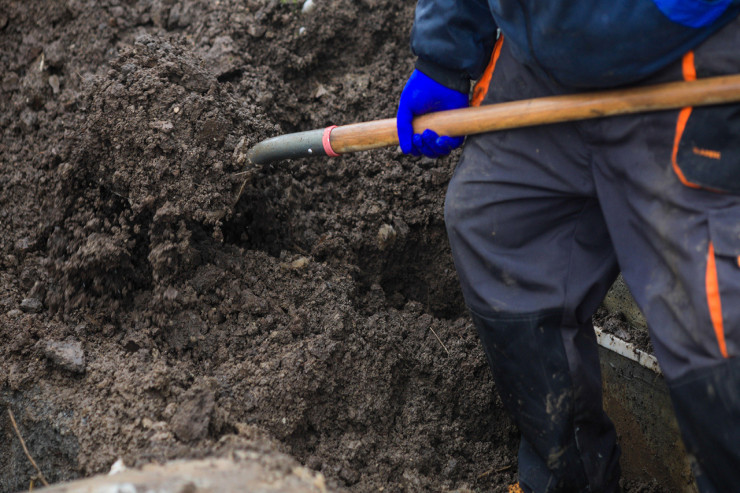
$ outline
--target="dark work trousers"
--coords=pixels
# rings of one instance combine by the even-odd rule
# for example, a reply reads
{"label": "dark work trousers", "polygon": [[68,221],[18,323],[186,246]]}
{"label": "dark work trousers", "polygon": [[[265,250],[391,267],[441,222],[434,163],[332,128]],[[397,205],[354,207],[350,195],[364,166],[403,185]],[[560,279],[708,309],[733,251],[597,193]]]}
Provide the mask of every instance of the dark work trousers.
{"label": "dark work trousers", "polygon": [[[521,431],[518,480],[526,492],[618,491],[620,453],[613,425],[602,409],[601,381],[596,340],[590,318],[620,270],[647,320],[656,354],[670,388],[676,413],[702,492],[740,491],[740,294],[740,105],[696,108],[551,125],[486,134],[469,138],[448,190],[444,213],[457,272],[502,400]],[[740,22],[736,21],[669,68],[640,83],[651,84],[740,72]],[[484,104],[575,92],[516,62],[504,39]]]}

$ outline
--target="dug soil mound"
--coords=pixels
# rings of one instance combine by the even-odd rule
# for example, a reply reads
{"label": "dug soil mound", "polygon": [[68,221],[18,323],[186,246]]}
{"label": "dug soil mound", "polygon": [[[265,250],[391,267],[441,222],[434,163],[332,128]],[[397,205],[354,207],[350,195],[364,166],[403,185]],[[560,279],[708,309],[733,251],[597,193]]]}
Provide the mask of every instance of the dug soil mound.
{"label": "dug soil mound", "polygon": [[[434,161],[403,156],[394,149],[330,159],[300,160],[254,168],[243,157],[255,142],[282,133],[391,116],[413,61],[406,45],[415,3],[386,0],[313,0],[311,8],[283,0],[149,0],[88,2],[36,0],[4,3],[0,12],[0,58],[3,67],[0,106],[0,408],[0,491],[23,490],[36,475],[16,435],[22,435],[43,473],[52,482],[106,472],[119,457],[128,467],[170,459],[222,456],[246,449],[265,454],[284,453],[325,477],[330,488],[357,491],[435,491],[465,488],[499,491],[515,480],[517,434],[503,413],[459,291],[444,232],[442,203],[456,157]],[[5,408],[13,411],[20,429],[13,428]]]}

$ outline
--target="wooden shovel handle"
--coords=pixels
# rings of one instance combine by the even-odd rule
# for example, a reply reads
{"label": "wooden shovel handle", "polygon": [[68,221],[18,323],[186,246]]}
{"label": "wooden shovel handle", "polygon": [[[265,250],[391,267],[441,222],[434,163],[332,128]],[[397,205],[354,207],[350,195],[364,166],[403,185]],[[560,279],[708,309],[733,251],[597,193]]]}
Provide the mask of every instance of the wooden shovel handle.
{"label": "wooden shovel handle", "polygon": [[[685,82],[673,82],[643,87],[565,95],[517,101],[427,114],[414,119],[414,130],[419,133],[428,128],[436,131],[439,135],[460,136],[521,127],[626,114],[674,109],[683,107],[713,105],[740,101],[740,75],[730,75]],[[339,154],[397,145],[396,119],[385,119],[336,127],[331,131],[330,140],[331,148]]]}

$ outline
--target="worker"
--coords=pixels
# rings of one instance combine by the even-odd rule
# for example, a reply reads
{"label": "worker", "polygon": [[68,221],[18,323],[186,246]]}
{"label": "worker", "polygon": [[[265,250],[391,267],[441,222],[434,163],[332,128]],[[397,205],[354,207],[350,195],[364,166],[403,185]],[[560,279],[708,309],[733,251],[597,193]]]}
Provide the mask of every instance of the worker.
{"label": "worker", "polygon": [[[740,491],[740,299],[740,105],[726,105],[563,123],[469,136],[448,188],[445,205],[446,227],[464,298],[476,327],[502,401],[521,432],[518,463],[518,487],[525,492],[611,492],[619,490],[620,454],[613,425],[603,410],[597,344],[591,318],[620,270],[649,324],[652,343],[667,383],[698,486],[702,492]],[[472,92],[472,104],[491,104],[523,99],[740,73],[740,2],[736,0],[598,0],[590,2],[511,0],[418,0],[411,39],[416,65],[400,97],[396,122],[400,146],[405,153],[438,157],[461,145],[463,139],[412,130],[412,117],[425,113],[468,106],[471,80],[478,80]]]}

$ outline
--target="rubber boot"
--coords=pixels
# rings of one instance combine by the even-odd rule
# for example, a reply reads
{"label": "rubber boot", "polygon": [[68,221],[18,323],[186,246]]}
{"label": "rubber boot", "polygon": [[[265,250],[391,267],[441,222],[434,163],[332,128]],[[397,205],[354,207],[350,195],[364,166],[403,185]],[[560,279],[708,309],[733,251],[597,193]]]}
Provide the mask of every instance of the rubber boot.
{"label": "rubber boot", "polygon": [[740,490],[740,358],[732,358],[713,366],[693,370],[679,379],[668,384],[686,448],[692,459],[692,467],[699,490],[703,493],[719,493]]}
{"label": "rubber boot", "polygon": [[602,409],[601,380],[597,346],[592,326],[561,327],[561,314],[555,312],[547,314],[497,314],[496,319],[472,313],[498,391],[503,402],[522,434],[519,455],[519,483],[523,491],[543,493],[590,491],[610,493],[619,491],[620,468],[618,461],[620,454],[613,425]]}

